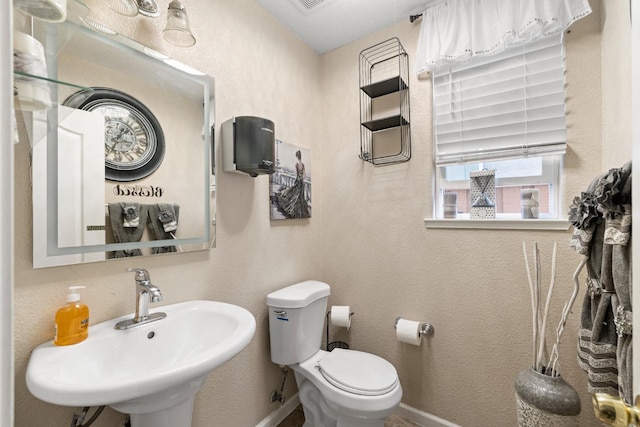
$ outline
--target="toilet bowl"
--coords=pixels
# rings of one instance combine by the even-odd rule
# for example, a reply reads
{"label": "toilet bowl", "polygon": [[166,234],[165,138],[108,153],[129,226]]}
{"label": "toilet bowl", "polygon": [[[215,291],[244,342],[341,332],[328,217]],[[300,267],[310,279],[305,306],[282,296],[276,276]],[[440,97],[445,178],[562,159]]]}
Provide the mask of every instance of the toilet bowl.
{"label": "toilet bowl", "polygon": [[387,360],[372,354],[355,350],[335,349],[330,352],[320,349],[323,325],[330,288],[325,282],[307,281],[273,292],[267,296],[272,361],[280,365],[287,365],[294,371],[300,398],[305,414],[305,427],[383,427],[385,418],[392,414],[399,404],[402,396],[402,390],[395,368]]}
{"label": "toilet bowl", "polygon": [[[319,392],[324,402],[332,411],[331,418],[335,418],[338,426],[352,426],[356,425],[383,426],[385,418],[392,414],[399,404],[402,396],[402,388],[398,380],[397,373],[393,365],[378,356],[354,350],[335,349],[331,352],[320,350],[304,362],[290,366],[295,374],[299,389],[305,381],[310,382]],[[301,391],[300,399],[304,409],[310,406],[321,406],[313,399],[305,403],[305,394]],[[326,425],[315,423],[313,427]]]}

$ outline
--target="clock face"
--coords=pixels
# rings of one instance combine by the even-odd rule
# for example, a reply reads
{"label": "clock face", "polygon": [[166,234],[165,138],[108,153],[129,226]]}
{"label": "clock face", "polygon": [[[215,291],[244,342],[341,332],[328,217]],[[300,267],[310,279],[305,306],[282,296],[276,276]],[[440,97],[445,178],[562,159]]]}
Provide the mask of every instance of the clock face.
{"label": "clock face", "polygon": [[105,175],[107,179],[115,181],[131,181],[143,178],[154,172],[160,165],[164,156],[165,142],[161,127],[153,114],[138,100],[122,92],[106,88],[92,88],[92,90],[86,90],[75,93],[63,103],[67,106],[100,113],[105,118],[105,138],[104,142],[105,164]]}

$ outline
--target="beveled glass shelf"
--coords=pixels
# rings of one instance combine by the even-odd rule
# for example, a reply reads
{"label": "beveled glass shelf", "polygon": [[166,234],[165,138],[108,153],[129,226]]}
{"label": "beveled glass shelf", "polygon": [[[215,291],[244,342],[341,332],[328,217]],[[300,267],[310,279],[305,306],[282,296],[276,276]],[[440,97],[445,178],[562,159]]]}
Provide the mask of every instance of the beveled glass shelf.
{"label": "beveled glass shelf", "polygon": [[31,74],[15,70],[14,69],[14,74],[16,75],[25,77],[29,79],[34,79],[58,85],[61,85],[78,89],[85,90],[92,90],[92,88],[83,86],[68,82],[58,80],[36,75]]}

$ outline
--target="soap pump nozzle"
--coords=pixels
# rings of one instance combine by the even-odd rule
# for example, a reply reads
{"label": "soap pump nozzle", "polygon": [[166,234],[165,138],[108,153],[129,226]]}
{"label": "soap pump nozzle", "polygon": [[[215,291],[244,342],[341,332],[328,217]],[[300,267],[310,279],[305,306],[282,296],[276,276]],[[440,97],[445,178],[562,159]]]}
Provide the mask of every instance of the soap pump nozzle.
{"label": "soap pump nozzle", "polygon": [[76,290],[85,288],[85,286],[69,286],[68,289],[68,293],[66,298],[67,302],[73,302],[78,301],[80,300],[80,296],[78,292],[76,292]]}

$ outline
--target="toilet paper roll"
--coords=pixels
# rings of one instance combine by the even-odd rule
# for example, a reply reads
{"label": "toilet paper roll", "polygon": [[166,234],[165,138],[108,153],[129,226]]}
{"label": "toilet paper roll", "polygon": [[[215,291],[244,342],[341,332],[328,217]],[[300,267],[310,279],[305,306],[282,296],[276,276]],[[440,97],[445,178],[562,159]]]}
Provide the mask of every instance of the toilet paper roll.
{"label": "toilet paper roll", "polygon": [[45,21],[54,22],[62,22],[66,20],[67,14],[67,0],[14,0],[14,7],[22,12],[26,14]]}
{"label": "toilet paper roll", "polygon": [[336,326],[350,328],[351,320],[351,311],[350,306],[331,306],[331,323]]}
{"label": "toilet paper roll", "polygon": [[396,333],[397,339],[401,342],[419,346],[421,343],[421,338],[419,334],[420,326],[420,322],[403,319],[399,319],[396,325]]}
{"label": "toilet paper roll", "polygon": [[48,75],[43,45],[36,39],[24,32],[14,31],[14,70],[20,72],[28,74],[16,74],[14,84],[17,91],[18,102],[16,104],[16,108],[25,111],[36,111],[45,110],[51,108],[52,104],[49,87],[46,80],[27,76],[29,75],[47,78]]}

